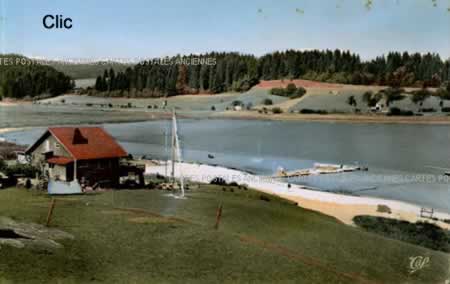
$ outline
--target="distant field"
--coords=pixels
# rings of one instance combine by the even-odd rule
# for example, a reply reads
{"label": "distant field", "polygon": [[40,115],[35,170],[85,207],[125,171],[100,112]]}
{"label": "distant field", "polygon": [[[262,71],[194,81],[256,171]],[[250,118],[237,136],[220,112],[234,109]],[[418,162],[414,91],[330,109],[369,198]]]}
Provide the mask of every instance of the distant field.
{"label": "distant field", "polygon": [[94,87],[96,82],[96,79],[94,78],[89,78],[85,79],[76,79],[75,82],[75,87],[78,88],[83,88]]}
{"label": "distant field", "polygon": [[[58,197],[51,226],[73,234],[76,239],[63,241],[64,249],[48,252],[37,249],[20,249],[4,246],[0,248],[0,282],[11,281],[19,283],[79,283],[94,282],[115,283],[119,282],[136,283],[162,282],[167,283],[216,283],[220,282],[245,283],[253,282],[270,283],[444,283],[448,276],[449,259],[450,255],[368,233],[356,228],[341,224],[332,218],[301,208],[269,195],[261,201],[260,193],[235,187],[227,187],[204,185],[198,187],[193,185],[186,200],[177,200],[160,191],[119,191],[72,197]],[[0,191],[0,216],[9,216],[18,221],[44,223],[50,199],[47,195],[15,189]],[[431,260],[429,265],[414,273],[410,273],[410,256],[428,256]],[[219,231],[214,230],[217,206],[223,203],[223,213]]]}
{"label": "distant field", "polygon": [[276,104],[288,100],[287,98],[270,95],[268,90],[264,90],[255,88],[245,93],[226,93],[214,95],[183,95],[167,98],[120,98],[98,97],[71,95],[62,96],[41,101],[42,103],[61,104],[69,105],[73,104],[85,106],[87,104],[93,104],[97,105],[104,104],[111,104],[115,106],[127,105],[129,103],[138,108],[145,108],[157,106],[159,109],[163,104],[167,100],[167,108],[175,108],[179,110],[190,111],[211,111],[213,106],[217,111],[225,111],[227,108],[232,109],[233,102],[238,101],[246,105],[250,104],[254,106],[260,105],[264,99],[270,99]]}
{"label": "distant field", "polygon": [[347,85],[340,84],[328,83],[306,80],[297,79],[293,80],[263,80],[255,87],[264,89],[279,88],[286,88],[287,85],[292,83],[294,84],[298,87],[311,88],[334,89],[342,88]]}

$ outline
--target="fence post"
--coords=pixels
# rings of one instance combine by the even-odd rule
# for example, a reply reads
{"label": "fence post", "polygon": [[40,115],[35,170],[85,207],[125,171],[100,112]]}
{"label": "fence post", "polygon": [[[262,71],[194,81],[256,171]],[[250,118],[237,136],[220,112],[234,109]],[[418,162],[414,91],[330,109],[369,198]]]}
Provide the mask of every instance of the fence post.
{"label": "fence post", "polygon": [[49,209],[46,222],[46,224],[47,228],[50,224],[54,209],[56,200],[54,199],[56,198],[52,198]]}
{"label": "fence post", "polygon": [[222,211],[223,207],[221,202],[217,210],[216,217],[216,222],[214,228],[217,230],[219,228],[220,220],[221,222]]}

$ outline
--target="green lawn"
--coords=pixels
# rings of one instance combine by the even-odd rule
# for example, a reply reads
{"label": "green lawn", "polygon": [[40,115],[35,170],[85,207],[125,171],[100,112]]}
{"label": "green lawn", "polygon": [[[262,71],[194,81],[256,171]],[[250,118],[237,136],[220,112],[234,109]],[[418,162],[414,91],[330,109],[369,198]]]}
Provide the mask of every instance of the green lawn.
{"label": "green lawn", "polygon": [[[239,282],[270,283],[290,282],[301,283],[444,283],[449,276],[449,255],[365,232],[359,229],[341,224],[332,218],[297,207],[285,201],[270,197],[270,202],[260,200],[260,193],[234,188],[234,192],[223,192],[221,187],[203,185],[188,192],[188,200],[179,200],[166,196],[166,192],[154,191],[119,191],[80,196],[62,197],[57,199],[52,226],[73,234],[76,239],[63,241],[65,248],[51,252],[2,246],[0,250],[0,282],[71,283],[101,282],[116,283],[231,283]],[[8,216],[18,221],[44,223],[50,198],[44,194],[17,189],[0,191],[0,216]],[[413,274],[409,274],[409,256],[430,256],[430,265]],[[216,208],[221,201],[223,205],[223,216],[219,230],[214,230]]]}

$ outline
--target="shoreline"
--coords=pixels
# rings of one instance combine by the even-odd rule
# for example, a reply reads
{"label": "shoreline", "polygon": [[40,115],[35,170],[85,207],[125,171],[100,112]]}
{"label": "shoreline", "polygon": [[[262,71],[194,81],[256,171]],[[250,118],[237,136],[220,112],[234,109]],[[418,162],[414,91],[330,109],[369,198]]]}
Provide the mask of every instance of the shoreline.
{"label": "shoreline", "polygon": [[450,125],[450,116],[424,116],[420,117],[414,116],[410,117],[404,116],[392,116],[370,115],[340,114],[329,114],[325,115],[311,114],[292,114],[288,113],[278,114],[263,114],[253,111],[229,111],[213,114],[211,118],[233,119],[252,120],[290,121],[317,122],[344,123],[367,124],[407,124],[430,125]]}
{"label": "shoreline", "polygon": [[[222,177],[227,183],[234,182],[247,185],[250,188],[269,194],[277,196],[296,203],[300,207],[318,212],[335,218],[341,222],[348,225],[354,225],[353,221],[353,217],[363,215],[367,215],[402,220],[414,223],[421,221],[432,223],[446,230],[450,230],[450,224],[443,222],[420,217],[421,206],[401,201],[370,197],[352,196],[315,190],[309,188],[304,186],[292,184],[290,188],[287,183],[283,182],[267,177],[249,174],[242,171],[230,169],[224,167],[190,163],[176,163],[175,168],[175,177],[179,178],[181,172],[184,178],[195,182],[208,183],[216,177]],[[145,174],[150,175],[154,174],[165,175],[165,161],[157,161],[153,163],[149,161],[146,164],[146,169]],[[434,217],[443,220],[450,220],[450,213],[435,211]],[[392,213],[386,213],[378,212],[378,205],[388,206]]]}
{"label": "shoreline", "polygon": [[[446,115],[404,116],[388,116],[380,114],[374,114],[366,113],[362,114],[346,113],[332,113],[323,115],[319,114],[308,114],[290,113],[286,112],[279,114],[270,113],[266,114],[260,113],[256,110],[226,111],[195,110],[183,109],[176,109],[180,117],[196,119],[230,119],[253,120],[288,121],[312,122],[374,124],[400,124],[433,125],[450,125],[450,113]],[[131,109],[125,109],[115,108],[110,110],[112,111],[127,113],[136,111],[145,113],[150,116],[148,119],[140,120],[141,121],[164,119],[171,114],[171,109],[151,111],[145,108]],[[0,102],[0,107],[6,107],[32,104],[32,101],[16,100],[4,100]],[[180,95],[169,99],[180,98],[194,100],[199,97],[206,96],[210,97],[215,95]],[[112,97],[108,99],[114,100],[127,99],[123,97]],[[133,98],[133,100],[147,100],[150,98]],[[68,94],[52,98],[49,100],[55,100]],[[137,122],[131,119],[123,122]],[[82,107],[84,103],[78,105]],[[267,108],[276,107],[274,105]],[[40,101],[45,102],[46,100]]]}

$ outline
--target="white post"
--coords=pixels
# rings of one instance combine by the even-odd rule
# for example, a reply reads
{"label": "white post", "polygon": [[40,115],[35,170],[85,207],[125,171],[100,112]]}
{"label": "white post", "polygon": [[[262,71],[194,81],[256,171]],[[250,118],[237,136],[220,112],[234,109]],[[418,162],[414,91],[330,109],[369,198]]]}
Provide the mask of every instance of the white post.
{"label": "white post", "polygon": [[74,181],[77,181],[77,162],[74,158]]}

